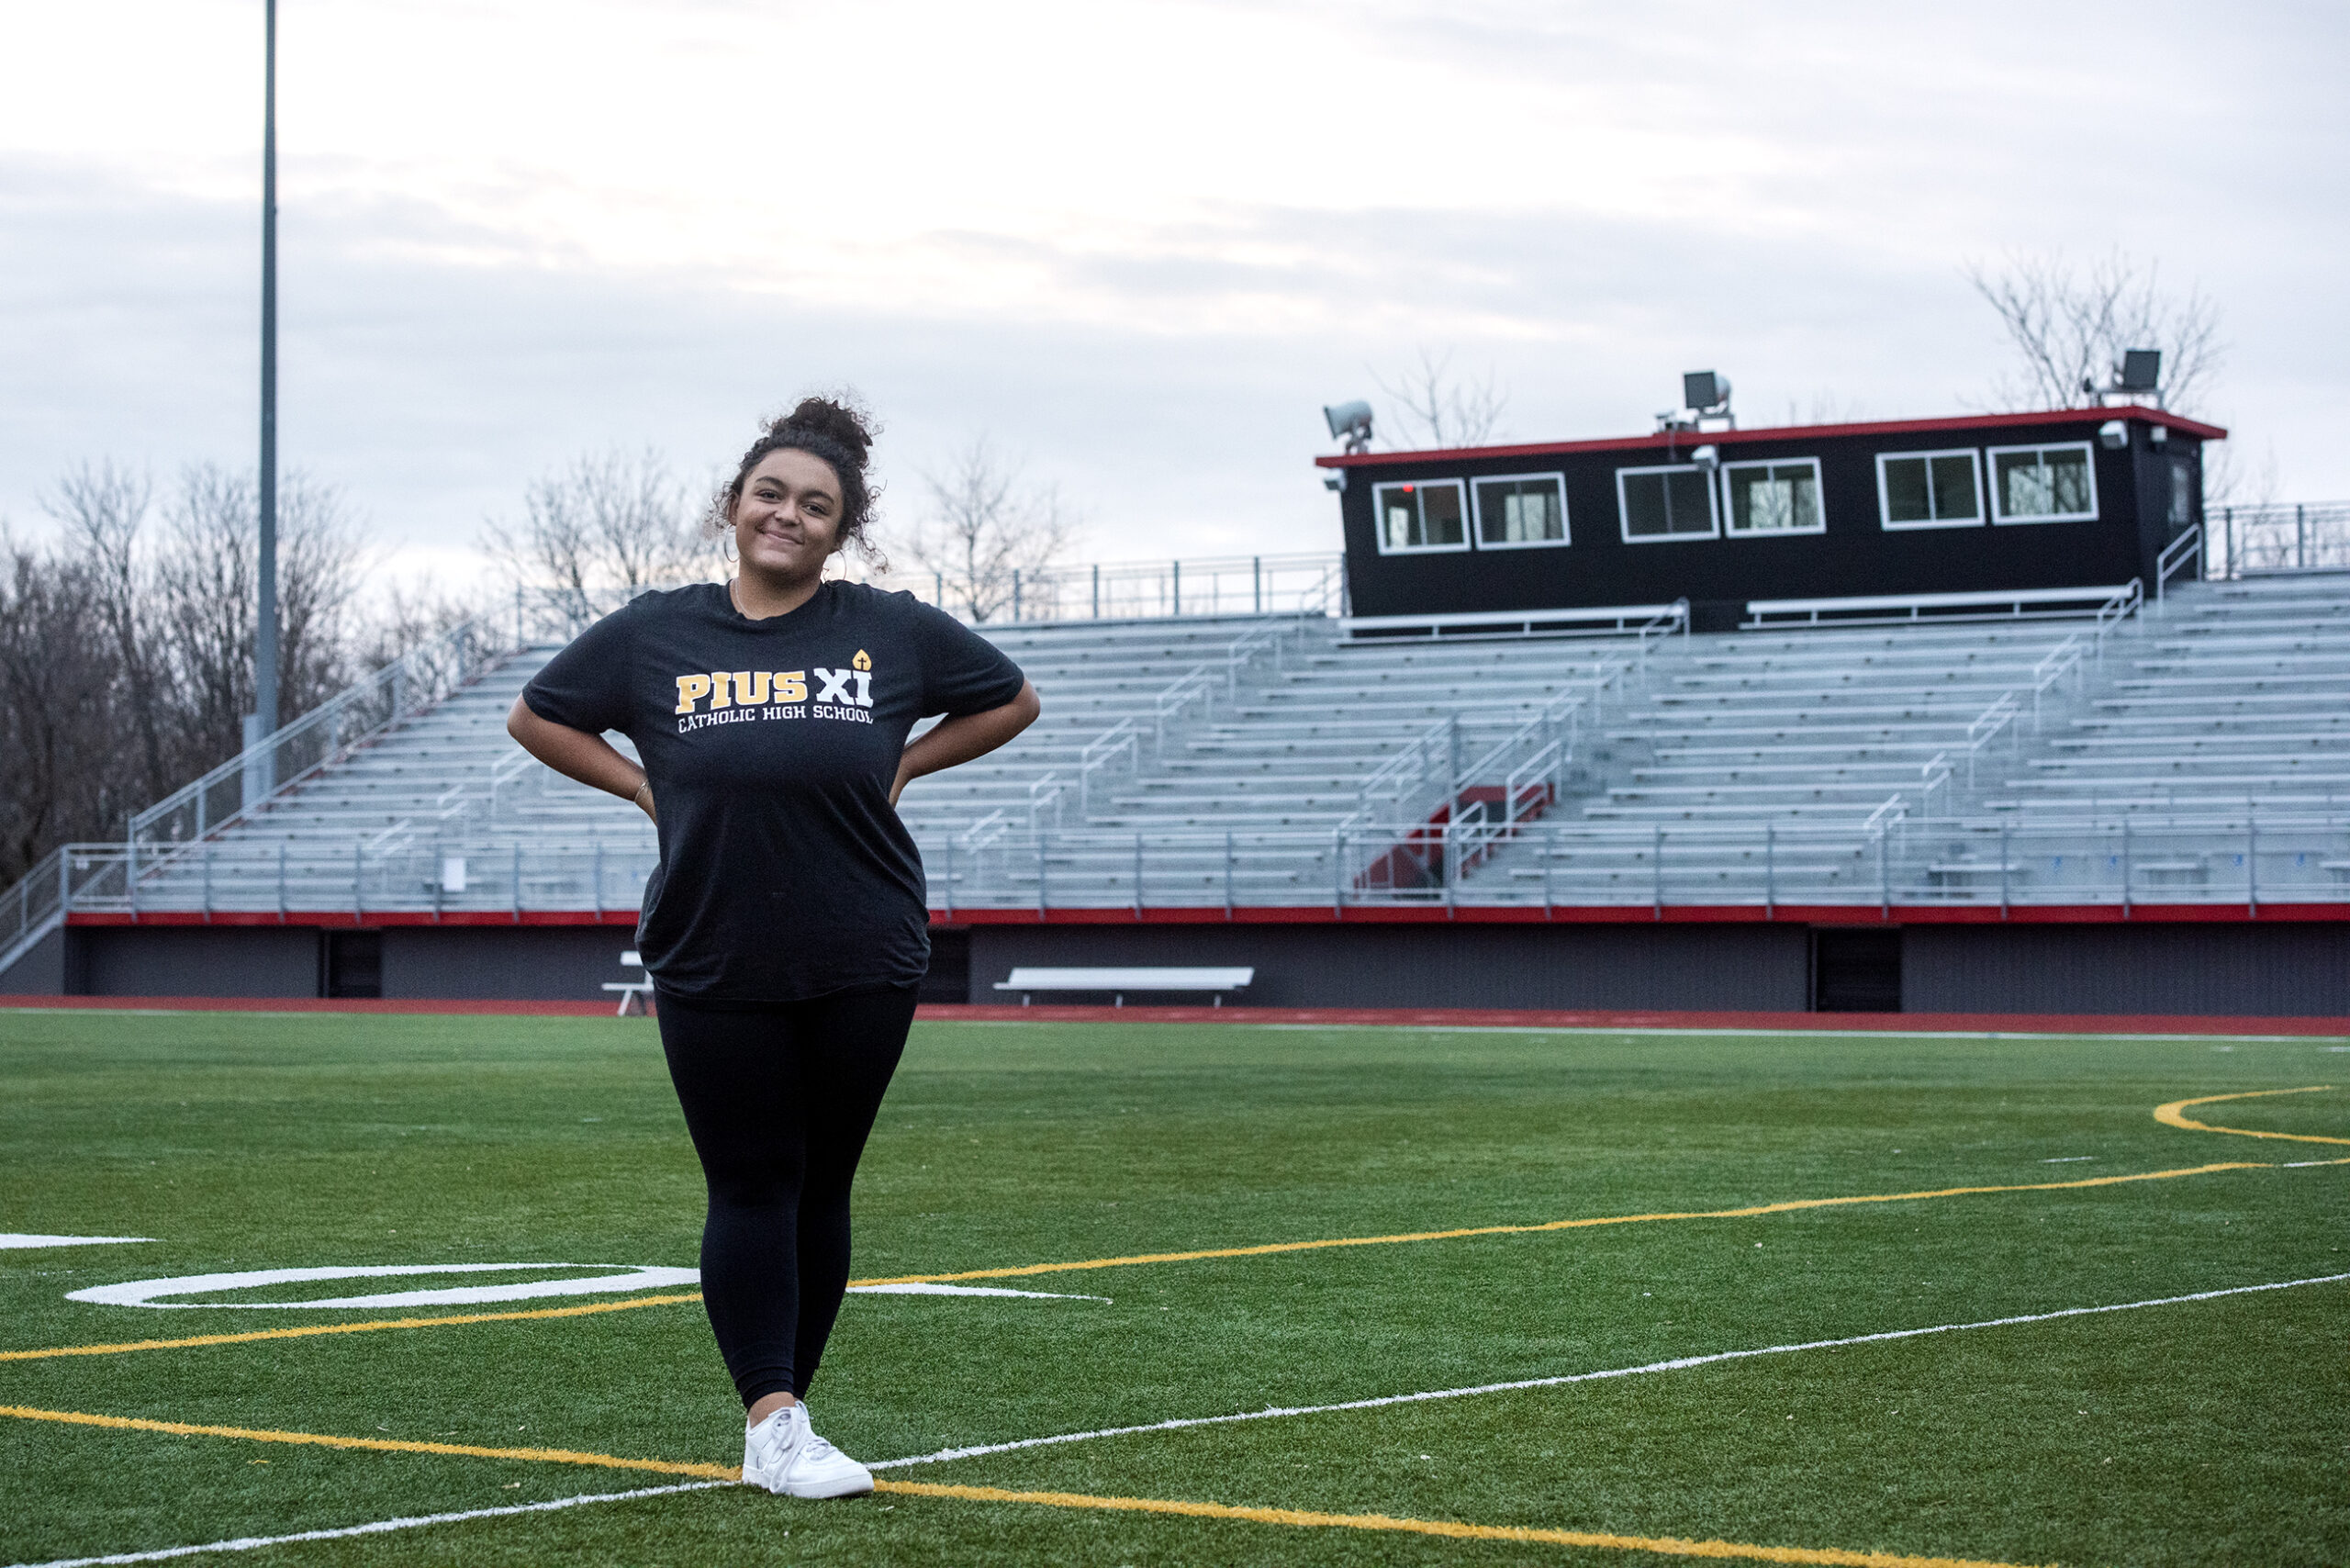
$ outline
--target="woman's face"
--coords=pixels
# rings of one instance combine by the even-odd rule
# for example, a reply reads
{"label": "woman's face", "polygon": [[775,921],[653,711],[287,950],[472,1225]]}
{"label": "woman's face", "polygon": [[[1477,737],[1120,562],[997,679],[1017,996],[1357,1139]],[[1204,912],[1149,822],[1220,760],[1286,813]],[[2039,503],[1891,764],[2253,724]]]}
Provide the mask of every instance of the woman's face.
{"label": "woman's face", "polygon": [[742,566],[747,570],[787,581],[807,580],[820,575],[825,561],[839,546],[843,503],[840,482],[829,462],[798,449],[783,449],[766,454],[747,476],[733,510],[733,522]]}

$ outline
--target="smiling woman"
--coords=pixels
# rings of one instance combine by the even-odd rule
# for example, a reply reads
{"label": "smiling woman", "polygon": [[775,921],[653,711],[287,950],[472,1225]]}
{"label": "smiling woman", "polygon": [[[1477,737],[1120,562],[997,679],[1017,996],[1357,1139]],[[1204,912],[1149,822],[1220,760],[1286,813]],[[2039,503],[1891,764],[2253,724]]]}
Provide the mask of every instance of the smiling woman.
{"label": "smiling woman", "polygon": [[[870,1492],[870,1473],[813,1434],[801,1404],[848,1283],[850,1182],[902,1049],[928,957],[927,899],[919,855],[894,806],[911,780],[986,754],[1017,735],[1039,711],[1035,691],[1000,650],[912,596],[823,577],[830,557],[862,540],[872,505],[867,421],[843,402],[811,398],[764,430],[718,498],[712,521],[732,533],[741,566],[733,581],[643,595],[561,651],[528,686],[509,720],[516,740],[558,772],[632,801],[656,821],[661,857],[648,886],[637,940],[656,991],[664,1051],[710,1188],[701,1270],[712,1328],[747,1411],[745,1479],[803,1497]],[[602,739],[607,730],[630,735],[642,768]],[[909,745],[917,719],[946,717]]]}

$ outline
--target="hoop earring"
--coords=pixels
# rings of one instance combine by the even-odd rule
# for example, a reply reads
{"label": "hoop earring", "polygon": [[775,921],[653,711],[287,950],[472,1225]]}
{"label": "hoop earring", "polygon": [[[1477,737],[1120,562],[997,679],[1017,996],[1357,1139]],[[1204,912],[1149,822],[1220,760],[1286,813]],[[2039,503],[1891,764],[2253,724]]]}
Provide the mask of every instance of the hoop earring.
{"label": "hoop earring", "polygon": [[721,551],[722,563],[731,566],[735,565],[738,559],[733,534],[730,531],[721,536]]}

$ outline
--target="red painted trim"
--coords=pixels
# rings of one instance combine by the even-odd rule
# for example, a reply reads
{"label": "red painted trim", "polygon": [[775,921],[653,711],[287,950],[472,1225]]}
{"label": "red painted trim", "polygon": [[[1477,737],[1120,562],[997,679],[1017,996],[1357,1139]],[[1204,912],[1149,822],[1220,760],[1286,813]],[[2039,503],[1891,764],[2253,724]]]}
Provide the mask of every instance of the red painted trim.
{"label": "red painted trim", "polygon": [[[1650,905],[1554,906],[1547,913],[1539,906],[1460,906],[1449,912],[1439,902],[1425,905],[1348,905],[1340,914],[1328,906],[1237,906],[1228,923],[1254,924],[1755,924],[1770,923],[1802,925],[2211,924],[2350,922],[2350,903],[2263,903],[2255,912],[2240,902],[2210,904],[2135,904],[2126,913],[2118,905],[2014,905],[2005,914],[1996,906],[1893,906],[1888,916],[1874,906],[1781,904],[1769,913],[1758,906],[1665,906],[1661,915]],[[1227,924],[1222,907],[1147,907],[1138,914],[1130,909],[963,909],[929,912],[933,927]]]}
{"label": "red painted trim", "polygon": [[[2118,904],[2013,905],[2004,915],[1997,906],[1893,906],[1888,918],[1874,906],[1781,904],[1768,913],[1759,906],[1667,905],[1660,916],[1650,905],[1528,906],[1348,905],[1338,914],[1329,905],[1204,907],[1087,908],[931,910],[930,925],[949,929],[990,925],[1526,924],[1765,924],[1846,925],[1983,924],[2039,924],[2315,923],[2350,921],[2350,903],[2262,903],[2255,912],[2238,901],[2203,904],[2136,903],[2126,913]],[[273,913],[216,912],[208,922],[196,911],[148,912],[134,919],[125,912],[73,913],[67,924],[77,928],[153,927],[297,927],[335,930],[425,927],[512,928],[518,924],[509,913],[448,912],[436,921],[429,912],[370,912],[355,923],[346,912],[295,911],[281,919]],[[519,924],[525,927],[597,926],[634,929],[635,911],[523,911]]]}
{"label": "red painted trim", "polygon": [[[1736,1029],[1796,1032],[1991,1032],[2115,1035],[2284,1036],[2330,1037],[2350,1036],[2350,1018],[1968,1014],[1913,1014],[1740,1012],[1174,1007],[1033,1006],[923,1004],[916,1015],[925,1021],[1251,1024],[1583,1029]],[[80,1011],[158,1011],[599,1017],[613,1017],[610,1002],[509,1000],[323,1000],[297,998],[87,997],[0,995],[0,1009]]]}
{"label": "red painted trim", "polygon": [[1857,1014],[1651,1011],[1622,1012],[1474,1009],[1329,1009],[1326,1008],[1032,1006],[924,1004],[916,1016],[932,1021],[1125,1022],[1360,1025],[1390,1026],[1616,1029],[1725,1029],[1852,1032],[2008,1032],[2118,1035],[2147,1034],[2311,1036],[2322,1037],[2350,1036],[2350,1018],[1964,1014]]}
{"label": "red painted trim", "polygon": [[291,998],[252,998],[0,995],[0,1008],[40,1010],[104,1010],[476,1015],[614,1016],[615,1002],[554,1000],[460,999],[375,1000]]}
{"label": "red painted trim", "polygon": [[75,912],[69,915],[68,924],[77,927],[128,927],[132,926],[313,927],[341,930],[436,926],[487,928],[570,926],[617,926],[633,930],[639,919],[636,910],[606,910],[600,916],[591,911],[521,911],[519,922],[512,913],[474,911],[446,912],[436,918],[431,912],[367,912],[356,921],[348,911],[291,911],[282,917],[273,912],[215,912],[207,918],[198,911],[142,912],[135,917],[125,912]]}
{"label": "red painted trim", "polygon": [[2164,426],[2205,440],[2227,440],[2228,431],[2160,409],[2132,408],[2079,409],[1920,420],[1766,428],[1698,432],[1687,431],[1642,436],[1461,449],[1438,449],[1317,456],[1315,465],[1327,468],[1349,468],[1611,452],[1641,452],[1689,448],[1703,444],[1728,445],[1870,435],[1901,435],[2001,430],[2031,425],[2100,423],[2118,419]]}

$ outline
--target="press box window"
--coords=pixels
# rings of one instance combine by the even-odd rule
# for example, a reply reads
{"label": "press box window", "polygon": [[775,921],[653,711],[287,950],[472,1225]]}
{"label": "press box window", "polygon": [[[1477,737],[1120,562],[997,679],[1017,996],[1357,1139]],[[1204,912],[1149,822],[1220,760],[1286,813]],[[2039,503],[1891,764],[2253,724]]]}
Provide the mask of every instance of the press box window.
{"label": "press box window", "polygon": [[2168,525],[2175,530],[2182,530],[2195,522],[2199,496],[2194,460],[2185,457],[2176,457],[2171,460],[2171,482],[2167,518]]}
{"label": "press box window", "polygon": [[1734,535],[1754,536],[1824,532],[1818,466],[1815,459],[1798,459],[1725,465],[1722,469],[1729,532]]}
{"label": "press box window", "polygon": [[1473,482],[1477,523],[1477,543],[1481,547],[1496,548],[1567,543],[1569,539],[1561,476],[1546,476],[1482,479]]}
{"label": "press box window", "polygon": [[1373,497],[1381,554],[1468,549],[1469,543],[1465,528],[1463,487],[1457,480],[1376,486]]}
{"label": "press box window", "polygon": [[1617,470],[1622,533],[1627,543],[1714,537],[1718,533],[1711,474],[1692,466]]}
{"label": "press box window", "polygon": [[1974,525],[1983,522],[1977,454],[1971,450],[1877,455],[1882,526],[1893,530]]}
{"label": "press box window", "polygon": [[2032,448],[1996,448],[1988,450],[1997,523],[2093,520],[2098,514],[2089,444],[2084,443]]}

